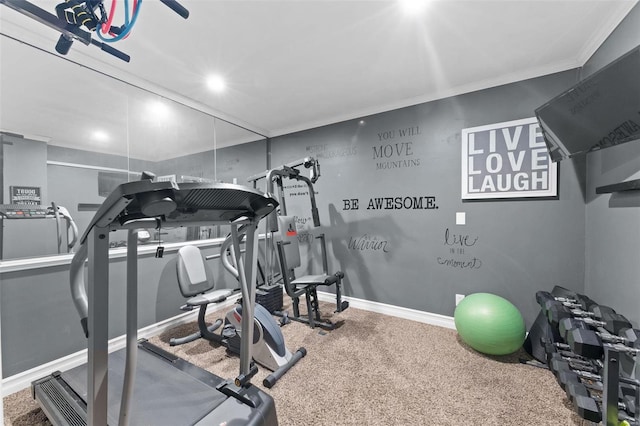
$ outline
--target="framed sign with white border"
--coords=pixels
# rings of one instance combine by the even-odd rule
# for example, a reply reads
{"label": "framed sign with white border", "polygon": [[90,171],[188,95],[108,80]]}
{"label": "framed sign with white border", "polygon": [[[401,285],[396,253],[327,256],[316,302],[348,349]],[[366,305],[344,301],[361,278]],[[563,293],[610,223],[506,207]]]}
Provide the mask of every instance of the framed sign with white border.
{"label": "framed sign with white border", "polygon": [[557,197],[558,173],[557,163],[551,161],[536,117],[523,119],[462,129],[461,196],[463,200],[543,197]]}

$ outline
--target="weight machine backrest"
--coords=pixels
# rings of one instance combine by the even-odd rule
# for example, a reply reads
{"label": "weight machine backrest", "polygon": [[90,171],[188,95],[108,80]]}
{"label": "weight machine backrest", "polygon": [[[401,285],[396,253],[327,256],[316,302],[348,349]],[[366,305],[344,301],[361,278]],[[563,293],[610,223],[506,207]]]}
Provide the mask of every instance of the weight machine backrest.
{"label": "weight machine backrest", "polygon": [[[276,241],[282,242],[282,252],[286,260],[286,264],[289,269],[294,269],[301,266],[301,260],[297,229],[296,227],[295,216],[278,216],[278,223],[279,229],[275,236]],[[287,271],[282,271],[284,275]]]}

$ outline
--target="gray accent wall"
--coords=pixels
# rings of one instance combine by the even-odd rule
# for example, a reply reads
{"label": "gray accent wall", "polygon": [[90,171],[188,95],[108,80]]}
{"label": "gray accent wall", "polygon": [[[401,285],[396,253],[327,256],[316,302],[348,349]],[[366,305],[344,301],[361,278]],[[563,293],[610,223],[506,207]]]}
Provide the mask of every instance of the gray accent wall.
{"label": "gray accent wall", "polygon": [[[328,237],[330,266],[345,272],[345,295],[448,316],[455,312],[455,295],[488,292],[504,297],[519,307],[529,327],[539,312],[535,299],[535,291],[560,285],[576,291],[583,291],[584,267],[584,165],[580,162],[562,163],[559,173],[559,197],[555,199],[462,202],[461,197],[461,129],[533,117],[535,109],[576,82],[577,70],[565,72],[419,105],[272,139],[272,167],[306,156],[319,157],[322,175],[315,187],[323,229]],[[288,214],[296,215],[303,234],[311,232],[308,199],[304,186],[289,183]],[[466,213],[466,225],[456,225],[456,213]],[[422,197],[422,209],[404,200]]]}
{"label": "gray accent wall", "polygon": [[[586,248],[585,292],[598,302],[612,307],[631,320],[635,327],[640,326],[640,263],[638,259],[640,251],[640,191],[614,194],[595,194],[596,187],[640,178],[640,141],[636,141],[587,154],[587,191],[585,240]],[[640,44],[640,5],[636,5],[625,19],[585,65],[583,71],[584,76],[588,76]]]}

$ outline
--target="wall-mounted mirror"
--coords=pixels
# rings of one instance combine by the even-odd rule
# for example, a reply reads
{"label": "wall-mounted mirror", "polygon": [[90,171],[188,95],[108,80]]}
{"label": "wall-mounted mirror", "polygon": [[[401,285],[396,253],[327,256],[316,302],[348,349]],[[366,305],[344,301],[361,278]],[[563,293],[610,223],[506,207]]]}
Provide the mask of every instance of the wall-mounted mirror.
{"label": "wall-mounted mirror", "polygon": [[[151,171],[161,179],[184,181],[220,181],[246,184],[246,177],[266,168],[266,143],[263,137],[187,105],[156,94],[21,40],[3,32],[0,38],[0,129],[2,136],[0,161],[2,226],[0,260],[67,253],[73,250],[75,229],[82,233],[98,206],[118,184],[139,178],[141,171]],[[170,242],[217,237],[210,229],[159,230],[158,235],[148,235],[148,244],[161,240]],[[111,238],[115,245],[124,244],[124,238]]]}

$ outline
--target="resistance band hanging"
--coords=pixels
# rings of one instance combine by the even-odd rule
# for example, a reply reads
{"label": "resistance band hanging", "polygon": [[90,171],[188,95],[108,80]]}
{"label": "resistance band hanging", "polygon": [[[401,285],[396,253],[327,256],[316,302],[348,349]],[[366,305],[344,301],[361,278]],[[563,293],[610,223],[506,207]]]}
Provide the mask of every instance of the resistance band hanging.
{"label": "resistance band hanging", "polygon": [[[109,43],[116,42],[125,38],[129,35],[137,20],[142,3],[142,0],[134,0],[130,18],[129,0],[124,0],[124,24],[118,28],[111,25],[112,24],[116,8],[117,0],[112,0],[109,16],[105,20],[103,24],[95,30],[98,37],[103,41]],[[113,37],[104,37],[108,34]]]}
{"label": "resistance band hanging", "polygon": [[[55,15],[26,0],[0,0],[0,4],[8,7],[38,22],[59,32],[60,36],[54,50],[65,56],[69,51],[73,42],[77,40],[86,45],[93,45],[98,47],[103,51],[117,57],[125,62],[129,62],[130,56],[106,44],[115,42],[125,38],[129,35],[139,16],[142,0],[132,0],[131,8],[128,0],[124,0],[124,24],[119,27],[112,25],[116,9],[116,0],[112,0],[109,14],[107,14],[102,0],[64,0],[55,6]],[[190,12],[175,0],[160,0],[160,2],[168,7],[186,20]],[[104,43],[92,38],[93,31]]]}

